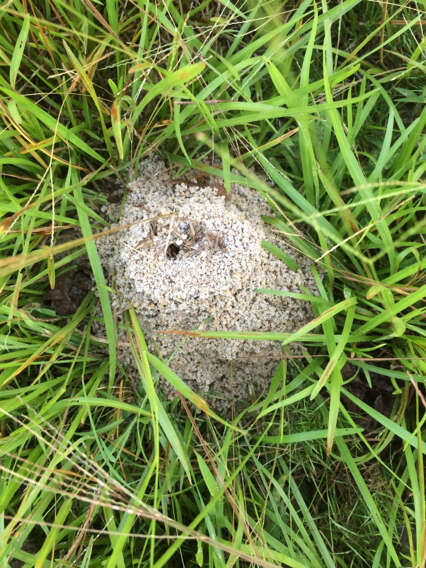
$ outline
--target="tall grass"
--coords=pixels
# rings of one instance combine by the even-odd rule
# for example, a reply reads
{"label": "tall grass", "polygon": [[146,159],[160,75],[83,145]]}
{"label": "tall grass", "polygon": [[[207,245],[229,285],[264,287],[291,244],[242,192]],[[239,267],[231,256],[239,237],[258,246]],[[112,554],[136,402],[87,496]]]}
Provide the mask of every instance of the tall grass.
{"label": "tall grass", "polygon": [[[0,453],[0,555],[2,566],[107,566],[201,566],[380,567],[425,566],[424,441],[425,372],[424,305],[425,292],[424,201],[424,16],[421,2],[319,1],[172,2],[71,0],[55,2],[6,2],[0,9],[0,196],[1,230],[0,287]],[[96,234],[109,229],[101,213],[112,186],[136,175],[140,158],[159,151],[178,175],[191,168],[221,176],[227,189],[236,181],[262,193],[272,210],[264,220],[312,260],[319,295],[304,292],[300,298],[311,303],[315,318],[296,333],[193,332],[196,336],[277,340],[285,346],[298,340],[306,349],[303,358],[286,357],[278,367],[269,388],[229,424],[213,415],[206,403],[150,352],[133,313],[125,321],[141,381],[136,386],[116,356],[116,324],[108,287],[96,249]],[[72,315],[61,318],[45,301],[49,289],[87,253],[95,288]],[[178,397],[173,401],[165,400],[156,386],[159,373],[175,386]],[[106,337],[94,332],[99,298]],[[269,294],[286,294],[279,290],[261,290]]]}

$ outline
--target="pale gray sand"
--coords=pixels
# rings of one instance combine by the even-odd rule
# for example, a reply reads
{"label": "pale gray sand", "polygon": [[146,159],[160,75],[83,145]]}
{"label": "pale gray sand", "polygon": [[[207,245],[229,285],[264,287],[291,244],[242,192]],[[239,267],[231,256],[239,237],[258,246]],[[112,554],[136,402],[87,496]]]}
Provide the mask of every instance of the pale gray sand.
{"label": "pale gray sand", "polygon": [[[170,360],[170,367],[196,391],[214,390],[225,405],[230,395],[243,400],[266,385],[281,357],[280,343],[234,340],[187,338],[163,335],[157,331],[206,329],[292,332],[313,317],[308,303],[292,299],[256,293],[256,289],[263,288],[300,292],[303,285],[315,290],[307,259],[295,254],[285,241],[262,222],[259,215],[271,213],[267,204],[255,191],[238,185],[233,186],[230,200],[214,187],[198,187],[189,183],[172,183],[164,164],[159,159],[153,158],[142,162],[140,178],[130,184],[120,224],[131,223],[166,214],[154,223],[140,223],[98,242],[98,248],[110,282],[117,292],[112,301],[118,313],[133,305],[154,350],[158,348],[165,360]],[[261,247],[261,240],[266,240],[278,246],[297,261],[300,268],[296,273]],[[131,362],[130,351],[122,355]],[[118,210],[116,205],[110,205],[110,212]]]}

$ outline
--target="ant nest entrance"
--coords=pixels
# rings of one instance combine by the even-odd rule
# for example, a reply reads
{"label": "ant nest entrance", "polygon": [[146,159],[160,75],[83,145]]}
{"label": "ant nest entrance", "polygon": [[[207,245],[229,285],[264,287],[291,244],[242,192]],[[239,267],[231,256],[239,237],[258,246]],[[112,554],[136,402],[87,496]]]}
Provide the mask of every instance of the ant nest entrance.
{"label": "ant nest entrance", "polygon": [[[243,401],[267,386],[282,355],[280,342],[197,338],[176,333],[162,334],[169,331],[212,330],[263,331],[293,332],[313,317],[308,303],[282,296],[260,293],[259,289],[301,292],[303,286],[315,291],[315,284],[309,269],[309,261],[292,250],[284,239],[261,221],[260,215],[272,213],[264,200],[254,190],[235,184],[229,197],[211,178],[208,186],[201,186],[196,178],[183,182],[172,181],[163,162],[155,158],[150,158],[141,163],[139,179],[130,183],[119,225],[134,224],[130,227],[98,242],[99,253],[110,282],[117,292],[112,299],[118,314],[133,305],[154,354],[159,353],[174,371],[196,391],[208,391],[215,396],[214,405],[219,409],[229,408],[230,398]],[[278,247],[297,262],[300,269],[293,271],[262,247],[263,240]],[[119,205],[110,204],[106,212],[118,218]],[[122,360],[132,363],[130,349],[123,348]],[[172,387],[162,380],[163,387],[172,395]]]}
{"label": "ant nest entrance", "polygon": [[198,254],[205,250],[210,249],[212,253],[218,250],[226,250],[226,246],[223,237],[210,231],[206,231],[201,223],[193,223],[189,220],[178,219],[176,228],[172,233],[170,240],[172,241],[166,248],[166,256],[170,259],[182,259],[189,256],[193,256]]}

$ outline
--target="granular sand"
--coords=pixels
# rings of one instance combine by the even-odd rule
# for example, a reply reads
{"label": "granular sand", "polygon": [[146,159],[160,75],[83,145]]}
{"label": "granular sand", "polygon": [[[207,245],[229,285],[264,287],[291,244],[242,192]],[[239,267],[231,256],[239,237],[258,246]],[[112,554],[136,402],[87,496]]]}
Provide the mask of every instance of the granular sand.
{"label": "granular sand", "polygon": [[[216,407],[225,407],[233,396],[237,400],[246,400],[251,392],[257,392],[267,385],[282,354],[279,342],[193,338],[157,333],[163,330],[236,330],[292,332],[312,318],[309,304],[295,299],[257,293],[256,289],[273,289],[300,292],[302,286],[315,289],[307,260],[294,252],[283,239],[262,223],[259,215],[271,213],[266,203],[255,191],[239,185],[234,185],[229,199],[216,186],[198,187],[195,182],[177,183],[171,180],[163,162],[155,158],[144,160],[140,167],[141,176],[130,184],[119,225],[132,223],[163,215],[155,221],[138,223],[127,229],[99,241],[98,248],[103,265],[117,293],[113,297],[113,305],[117,313],[122,313],[130,304],[134,307],[152,349],[158,351],[176,373],[196,391],[209,391],[217,394]],[[261,247],[261,240],[266,240],[280,248],[298,262],[299,270],[293,271]],[[124,350],[121,357],[131,363],[130,351]],[[106,209],[109,214],[117,213],[117,205],[111,205]],[[161,383],[171,394],[171,386]]]}

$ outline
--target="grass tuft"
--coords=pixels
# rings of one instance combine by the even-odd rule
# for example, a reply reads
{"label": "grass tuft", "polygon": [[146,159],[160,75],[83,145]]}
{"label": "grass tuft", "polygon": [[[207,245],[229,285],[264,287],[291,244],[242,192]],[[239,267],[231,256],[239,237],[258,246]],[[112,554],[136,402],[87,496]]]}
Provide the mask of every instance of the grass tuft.
{"label": "grass tuft", "polygon": [[[425,210],[424,7],[421,2],[276,0],[148,2],[70,0],[26,2],[12,0],[0,7],[0,397],[0,562],[2,566],[206,567],[254,566],[303,568],[425,566],[424,438],[425,406]],[[237,181],[261,193],[272,209],[265,221],[312,261],[318,296],[304,289],[297,298],[311,303],[315,318],[295,333],[249,331],[185,332],[185,336],[279,340],[284,354],[266,393],[255,393],[245,409],[230,408],[231,421],[215,415],[203,396],[190,390],[156,354],[150,353],[133,311],[124,320],[138,370],[136,381],[117,356],[117,322],[95,241],[110,230],[101,212],[116,185],[123,185],[136,174],[141,157],[160,152],[178,177],[190,168],[221,177],[228,192]],[[93,289],[73,304],[66,283],[90,271]],[[159,374],[174,386],[178,397],[166,400],[156,385]],[[265,241],[263,247],[294,269],[294,260]],[[292,356],[285,348],[297,340],[304,355]],[[281,290],[258,290],[264,294],[291,295]]]}

